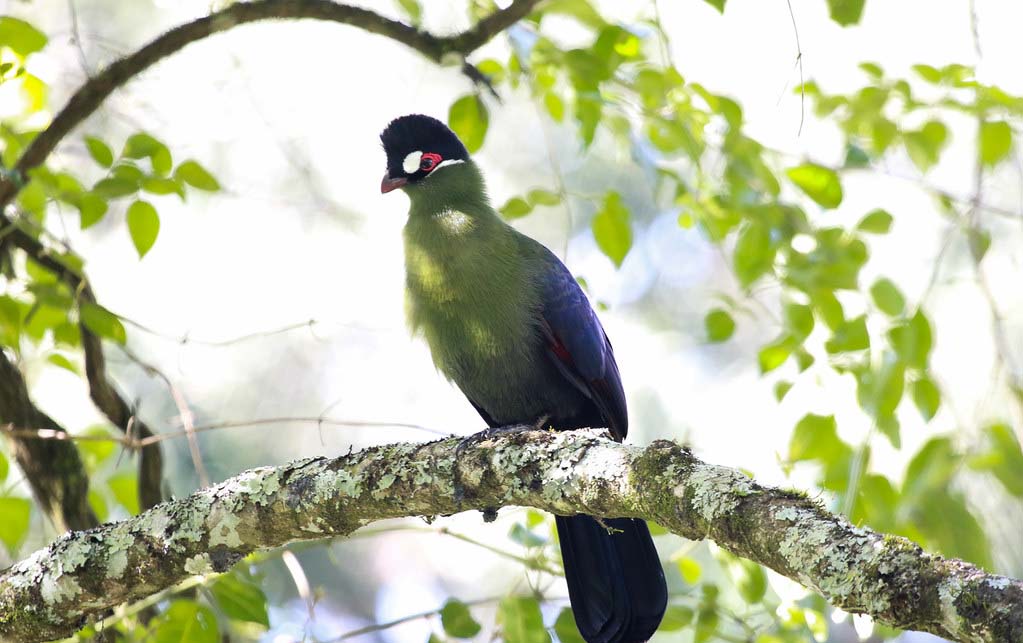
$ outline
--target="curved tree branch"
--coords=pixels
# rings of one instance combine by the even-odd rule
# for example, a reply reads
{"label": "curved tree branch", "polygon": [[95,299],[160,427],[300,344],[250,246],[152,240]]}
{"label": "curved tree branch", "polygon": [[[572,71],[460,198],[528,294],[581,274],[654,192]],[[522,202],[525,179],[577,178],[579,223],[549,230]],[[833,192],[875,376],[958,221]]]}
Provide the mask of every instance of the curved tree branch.
{"label": "curved tree branch", "polygon": [[[449,54],[464,58],[527,14],[541,0],[516,0],[507,7],[482,19],[471,29],[450,37],[440,37],[393,20],[366,9],[325,0],[258,0],[233,4],[222,10],[174,28],[133,53],[114,62],[79,88],[49,126],[36,137],[21,156],[14,169],[23,178],[29,170],[41,165],[60,141],[77,125],[94,112],[113,91],[143,71],[191,43],[239,25],[270,19],[313,19],[343,23],[405,44],[434,62],[442,63]],[[0,211],[20,189],[18,177],[4,176],[0,181]]]}
{"label": "curved tree branch", "polygon": [[966,562],[928,554],[908,540],[855,527],[802,494],[761,486],[735,470],[703,463],[678,444],[659,440],[645,449],[605,440],[603,432],[585,430],[561,433],[529,431],[482,440],[462,449],[458,437],[424,444],[399,444],[372,448],[333,459],[313,458],[283,466],[254,469],[183,499],[166,502],[134,518],[66,536],[0,574],[0,636],[16,641],[36,641],[67,635],[104,610],[123,602],[136,600],[195,574],[225,571],[247,553],[295,541],[345,535],[374,520],[410,516],[429,516],[512,505],[527,505],[556,513],[643,517],[690,539],[710,538],[729,551],[758,562],[821,593],[831,603],[847,611],[868,614],[886,625],[932,632],[959,641],[1015,643],[1023,639],[1023,581],[987,573]]}

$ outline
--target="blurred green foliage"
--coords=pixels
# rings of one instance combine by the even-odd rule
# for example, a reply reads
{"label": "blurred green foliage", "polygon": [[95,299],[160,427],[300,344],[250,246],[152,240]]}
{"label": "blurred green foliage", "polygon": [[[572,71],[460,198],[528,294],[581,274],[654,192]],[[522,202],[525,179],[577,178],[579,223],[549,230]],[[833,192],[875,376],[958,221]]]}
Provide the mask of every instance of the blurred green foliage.
{"label": "blurred green foliage", "polygon": [[[794,425],[782,467],[812,466],[824,500],[855,523],[911,538],[929,550],[992,566],[988,538],[959,482],[965,471],[988,479],[1010,495],[1023,499],[1023,452],[1006,422],[990,422],[978,441],[965,441],[942,425],[910,459],[900,482],[871,469],[874,434],[901,448],[899,411],[910,405],[927,423],[939,416],[944,396],[930,363],[935,328],[925,308],[898,287],[898,275],[879,275],[867,284],[861,276],[871,257],[869,235],[887,235],[901,214],[874,208],[849,226],[823,215],[844,203],[843,179],[903,153],[925,176],[949,150],[951,118],[967,117],[976,122],[975,156],[979,174],[1010,162],[1023,114],[1023,98],[976,80],[969,66],[916,64],[913,78],[892,78],[875,62],[863,62],[863,87],[847,94],[828,94],[813,80],[800,87],[815,115],[834,124],[845,142],[845,161],[832,167],[810,159],[792,164],[745,133],[741,105],[686,79],[678,69],[654,55],[665,36],[660,24],[625,25],[608,22],[587,0],[551,0],[526,17],[529,45],[516,41],[507,60],[487,59],[475,63],[499,91],[524,91],[556,123],[571,123],[583,152],[604,136],[634,158],[651,158],[657,181],[652,197],[660,207],[677,209],[679,226],[698,229],[729,256],[729,267],[746,295],[762,284],[774,285],[776,323],[748,314],[745,301],[725,296],[705,317],[706,340],[724,344],[756,324],[776,328],[776,334],[749,355],[780,402],[813,368],[849,378],[870,436],[857,445],[842,439],[836,417],[808,412]],[[80,229],[87,230],[109,216],[119,217],[141,261],[159,239],[161,199],[221,190],[218,180],[195,159],[175,163],[170,146],[151,132],[136,132],[119,146],[88,133],[78,139],[102,176],[87,186],[80,168],[53,163],[30,171],[17,198],[18,215],[12,225],[47,242],[47,213],[64,205],[79,213]],[[690,545],[668,557],[673,597],[660,631],[700,642],[717,640],[781,643],[825,639],[832,610],[810,591],[795,599],[788,581],[714,547]],[[122,320],[101,305],[82,302],[56,275],[34,262],[4,263],[8,273],[0,299],[0,344],[16,356],[26,344],[45,348],[49,365],[81,374],[80,324],[103,339],[125,344],[129,339]],[[212,579],[196,600],[176,598],[147,624],[131,608],[110,624],[132,640],[217,641],[222,633],[253,639],[272,624],[260,578],[245,565]],[[434,640],[467,639],[495,629],[509,643],[581,642],[570,608],[550,611],[541,594],[507,596],[487,609],[497,617],[484,622],[477,606],[451,597],[439,610]],[[26,70],[25,59],[47,46],[47,36],[24,20],[0,16],[0,84],[21,94],[24,112],[0,124],[3,167],[11,167],[38,131],[33,118],[51,107],[47,84]],[[108,426],[89,426],[76,433],[90,440],[77,443],[92,484],[89,501],[101,521],[139,512],[136,474],[115,459],[115,435]],[[632,251],[634,230],[648,218],[612,189],[594,196],[590,229],[599,249],[619,268]],[[14,490],[8,456],[0,450],[0,542],[16,557],[31,524],[32,502]],[[486,146],[490,110],[501,108],[479,92],[454,99],[447,120],[472,153]],[[508,536],[540,570],[558,556],[549,518],[531,510]],[[929,189],[950,219],[958,221],[977,262],[982,262],[992,242],[981,221],[947,193]],[[535,186],[498,208],[504,218],[516,219],[563,205],[569,197],[562,186]],[[553,15],[572,19],[590,35],[586,46],[566,48],[544,26]],[[832,19],[843,26],[857,23],[864,11],[864,0],[826,0]],[[51,257],[79,274],[86,261],[56,241]],[[411,24],[420,24],[423,9],[417,0],[396,1]],[[490,2],[472,2],[469,13],[473,20],[491,11]],[[726,0],[706,0],[720,12]],[[875,628],[882,640],[897,633]]]}

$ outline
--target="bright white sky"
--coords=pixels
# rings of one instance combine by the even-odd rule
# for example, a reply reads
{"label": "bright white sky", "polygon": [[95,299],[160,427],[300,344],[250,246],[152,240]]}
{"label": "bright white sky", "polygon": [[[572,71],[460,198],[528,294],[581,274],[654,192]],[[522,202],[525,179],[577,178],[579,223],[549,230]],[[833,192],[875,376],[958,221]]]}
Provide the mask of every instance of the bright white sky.
{"label": "bright white sky", "polygon": [[[424,344],[408,339],[403,323],[401,233],[407,202],[403,194],[379,195],[384,162],[376,135],[391,118],[414,110],[443,117],[451,101],[471,89],[457,70],[437,68],[391,42],[335,25],[304,22],[247,26],[189,48],[128,86],[80,134],[102,132],[119,146],[125,135],[142,128],[169,142],[176,158],[196,157],[212,168],[227,190],[213,197],[156,197],[163,224],[155,249],[140,263],[117,213],[84,234],[70,216],[67,235],[85,256],[96,293],[108,308],[173,337],[222,340],[315,318],[318,326],[223,347],[176,343],[128,329],[134,349],[173,378],[202,422],[280,416],[329,417],[413,422],[460,434],[480,429],[480,420],[458,392],[435,373]],[[721,275],[720,259],[695,233],[679,230],[667,212],[638,242],[620,274],[584,234],[569,245],[568,266],[587,279],[595,296],[612,304],[601,316],[614,342],[633,412],[634,442],[686,434],[700,455],[713,462],[750,469],[767,483],[806,484],[807,474],[787,480],[777,464],[794,421],[810,410],[837,414],[843,436],[858,441],[869,427],[856,408],[852,383],[824,376],[802,380],[780,408],[755,368],[755,346],[771,332],[747,321],[731,347],[706,346],[700,321],[716,290],[733,288]],[[676,64],[686,79],[737,98],[744,108],[750,133],[770,147],[835,163],[841,160],[840,142],[832,126],[807,117],[801,134],[792,22],[784,1],[731,0],[723,17],[699,0],[660,1]],[[835,92],[856,88],[864,82],[856,63],[875,59],[893,74],[907,74],[910,64],[976,63],[967,2],[869,0],[861,26],[844,30],[828,20],[824,0],[793,0],[806,77]],[[904,415],[904,441],[911,450],[931,434],[1004,414],[1004,401],[990,397],[991,347],[986,307],[968,282],[944,285],[929,303],[938,325],[935,363],[946,389],[955,391],[956,415],[946,410],[926,428],[910,407]],[[436,606],[451,590],[468,599],[502,592],[507,583],[493,557],[443,537],[398,534],[374,541],[372,573],[397,581],[380,589],[377,618],[382,621]],[[532,187],[552,187],[545,132],[569,181],[585,184],[585,165],[570,131],[541,120],[526,95],[506,93],[504,106],[493,108],[490,137],[479,156],[496,203]],[[830,217],[847,222],[880,205],[895,213],[892,237],[875,245],[869,275],[895,272],[911,302],[925,286],[942,228],[932,205],[909,181],[869,175],[846,184],[847,202]],[[218,479],[247,467],[376,442],[430,437],[419,432],[381,429],[363,432],[295,427],[239,429],[206,439],[207,465]],[[206,1],[165,2],[159,7],[79,0],[78,15],[92,68],[209,9]],[[982,79],[1021,93],[1023,3],[978,0]],[[691,295],[692,316],[673,329],[653,331],[626,305],[637,284],[649,284],[658,265]],[[66,373],[39,365],[31,370],[40,404],[73,429],[99,421],[79,383]],[[998,239],[987,263],[1019,350],[1023,297],[1019,286],[1019,229]],[[57,37],[32,68],[56,87],[57,105],[80,80],[81,71],[66,38]],[[128,368],[121,386],[160,430],[172,429],[174,411],[162,386]],[[968,127],[954,126],[952,153],[960,158],[936,169],[927,180],[966,196],[972,150]],[[520,225],[564,256],[566,213],[549,208]],[[69,24],[65,0],[49,0],[24,7],[47,32],[67,34]],[[994,178],[988,198],[1014,208],[1022,195],[1018,176]],[[427,2],[427,25],[444,31],[465,25],[462,13]],[[897,475],[904,459],[879,440],[874,441],[881,470]],[[424,622],[391,630],[392,641],[424,641]],[[317,630],[322,637],[354,626],[323,611]],[[453,521],[455,528],[487,537],[494,530],[470,515]],[[80,145],[69,142],[58,157],[69,165],[85,158]],[[500,39],[480,54],[505,58],[506,45]],[[912,166],[896,158],[888,171],[912,177]],[[174,450],[184,476],[189,470],[183,443]],[[586,203],[574,203],[576,219],[593,211]],[[180,494],[197,482],[185,479],[173,485]],[[377,9],[395,15],[389,1]],[[346,558],[358,550],[335,548]]]}

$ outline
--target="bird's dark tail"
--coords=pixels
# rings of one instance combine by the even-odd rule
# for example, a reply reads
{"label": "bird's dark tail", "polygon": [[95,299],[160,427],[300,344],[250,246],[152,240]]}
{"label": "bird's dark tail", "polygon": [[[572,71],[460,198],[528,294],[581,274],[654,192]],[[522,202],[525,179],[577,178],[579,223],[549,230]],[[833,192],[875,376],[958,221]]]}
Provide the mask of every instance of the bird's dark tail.
{"label": "bird's dark tail", "polygon": [[635,643],[648,640],[658,628],[666,608],[667,590],[663,571],[646,522],[636,519],[602,519],[603,523],[611,528],[611,532],[590,516],[579,515],[570,517],[555,516],[572,608],[578,629],[587,643]]}

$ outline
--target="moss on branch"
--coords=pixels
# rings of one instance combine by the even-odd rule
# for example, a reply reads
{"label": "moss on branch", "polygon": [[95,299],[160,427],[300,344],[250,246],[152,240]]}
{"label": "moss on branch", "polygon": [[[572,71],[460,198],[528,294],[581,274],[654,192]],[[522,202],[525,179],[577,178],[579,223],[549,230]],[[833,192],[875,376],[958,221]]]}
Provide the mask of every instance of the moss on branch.
{"label": "moss on branch", "polygon": [[563,432],[532,431],[484,439],[458,451],[459,439],[376,447],[332,459],[312,458],[282,466],[253,469],[182,499],[166,502],[129,520],[71,533],[0,574],[0,638],[31,642],[65,636],[116,604],[137,600],[201,572],[224,571],[246,554],[296,541],[346,535],[376,519],[456,513],[465,510],[522,504],[561,514],[583,513],[652,519],[675,533],[694,539],[710,538],[729,551],[761,563],[816,590],[836,606],[855,613],[865,613],[888,625],[932,632],[958,641],[1013,642],[1023,641],[1023,582],[987,573],[965,562],[927,554],[908,540],[853,526],[801,494],[760,486],[736,470],[703,463],[675,442],[658,441],[645,448],[616,444],[598,430]]}

